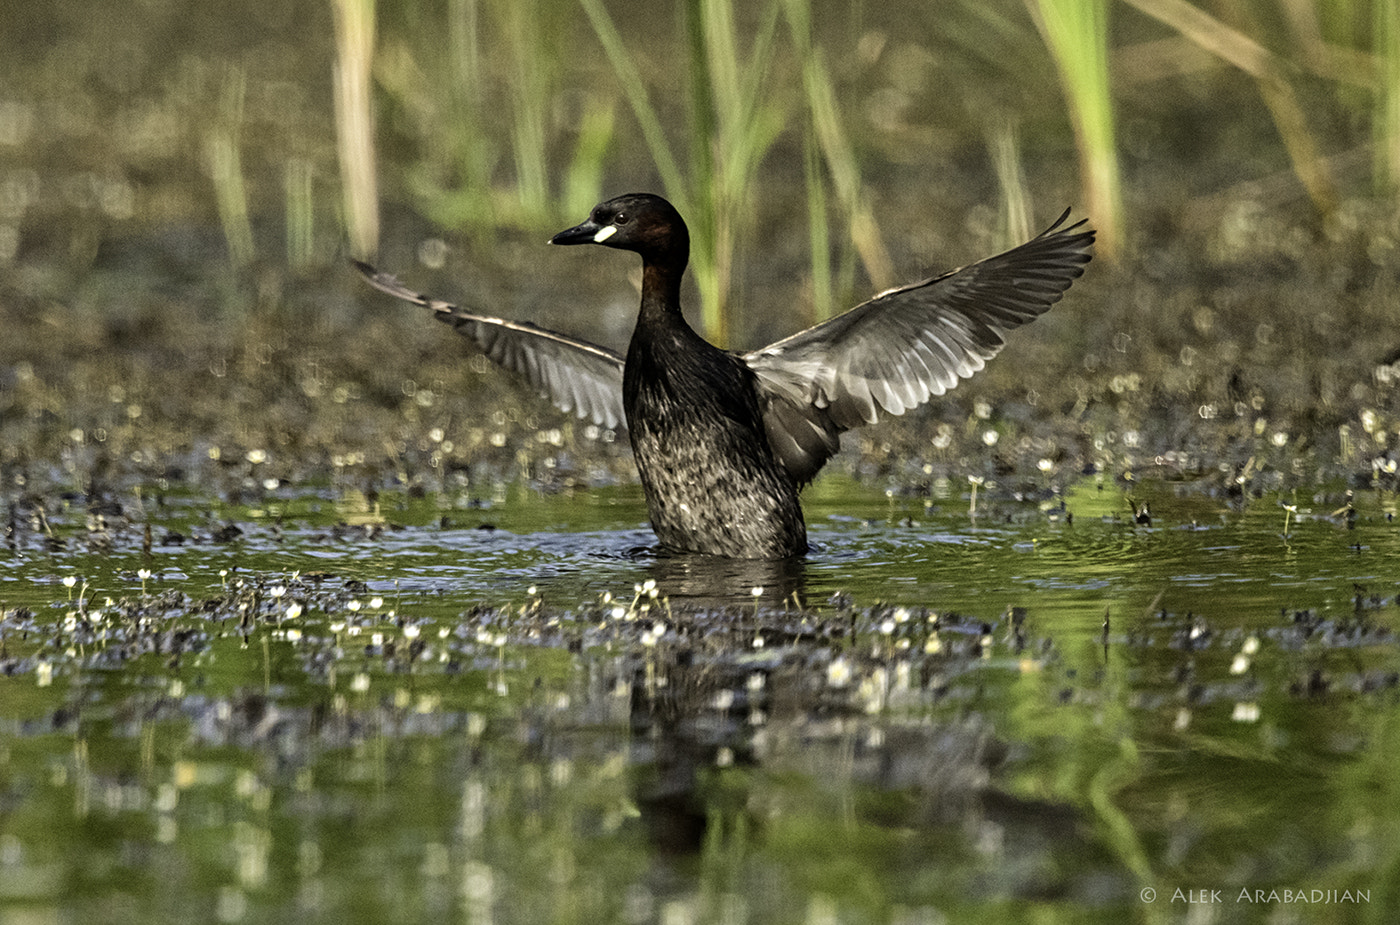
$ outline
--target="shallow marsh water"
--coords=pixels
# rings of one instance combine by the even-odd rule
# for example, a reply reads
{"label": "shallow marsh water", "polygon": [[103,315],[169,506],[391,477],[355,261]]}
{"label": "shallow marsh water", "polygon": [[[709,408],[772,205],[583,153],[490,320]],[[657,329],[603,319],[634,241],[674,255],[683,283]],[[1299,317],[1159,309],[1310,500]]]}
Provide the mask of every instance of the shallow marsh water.
{"label": "shallow marsh water", "polygon": [[975,519],[968,491],[924,498],[887,495],[838,478],[817,483],[807,506],[818,550],[796,569],[721,567],[654,556],[635,488],[608,489],[560,498],[516,490],[482,508],[442,495],[377,497],[282,490],[251,507],[147,496],[96,525],[83,507],[51,512],[44,530],[17,529],[3,555],[3,832],[0,891],[8,921],[557,921],[694,922],[1201,921],[1190,899],[1220,896],[1211,921],[1383,922],[1396,901],[1400,664],[1394,633],[1400,541],[1391,494],[1358,492],[1348,516],[1340,492],[1230,506],[1152,483],[1154,525],[1135,524],[1120,489],[1089,476],[1063,495],[1023,501],[984,489]]}

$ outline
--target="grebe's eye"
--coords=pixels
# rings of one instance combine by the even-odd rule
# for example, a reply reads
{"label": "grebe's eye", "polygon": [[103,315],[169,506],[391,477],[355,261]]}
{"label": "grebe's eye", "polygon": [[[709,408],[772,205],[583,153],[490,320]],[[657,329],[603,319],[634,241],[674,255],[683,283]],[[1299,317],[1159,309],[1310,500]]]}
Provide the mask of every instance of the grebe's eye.
{"label": "grebe's eye", "polygon": [[622,225],[627,223],[630,217],[624,212],[620,212],[614,217],[613,223],[617,225]]}

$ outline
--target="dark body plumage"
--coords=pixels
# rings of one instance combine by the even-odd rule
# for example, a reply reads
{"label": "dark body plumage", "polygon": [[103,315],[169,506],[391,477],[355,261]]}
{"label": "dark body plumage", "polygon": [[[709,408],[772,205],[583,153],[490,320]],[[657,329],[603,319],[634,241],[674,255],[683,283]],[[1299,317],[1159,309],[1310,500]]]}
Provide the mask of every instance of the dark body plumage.
{"label": "dark body plumage", "polygon": [[526,324],[482,316],[415,293],[363,263],[357,266],[374,287],[429,308],[473,340],[492,360],[518,373],[561,408],[610,428],[625,418],[657,538],[668,549],[739,558],[782,558],[805,553],[808,544],[798,494],[837,449],[843,431],[922,404],[979,370],[1003,346],[1005,332],[1038,316],[1055,303],[1087,264],[1094,233],[1078,224],[1061,228],[1067,213],[1043,234],[1010,251],[941,276],[888,291],[842,315],[747,355],[730,353],[706,342],[683,320],[679,289],[690,251],[688,233],[681,217],[667,201],[651,194],[627,194],[598,205],[585,222],[553,237],[554,244],[593,243],[635,251],[644,259],[643,290],[637,323],[625,358],[609,350]]}

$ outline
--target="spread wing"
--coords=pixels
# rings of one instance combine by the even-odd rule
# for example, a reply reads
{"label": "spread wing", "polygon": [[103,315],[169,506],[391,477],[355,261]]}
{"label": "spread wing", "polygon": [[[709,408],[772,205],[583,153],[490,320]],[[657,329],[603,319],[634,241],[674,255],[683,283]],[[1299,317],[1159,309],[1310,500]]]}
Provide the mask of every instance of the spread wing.
{"label": "spread wing", "polygon": [[617,428],[625,421],[622,396],[623,357],[608,349],[543,329],[527,322],[516,322],[473,314],[457,306],[410,291],[395,279],[358,260],[351,263],[371,286],[394,297],[431,309],[440,320],[450,324],[476,344],[483,354],[502,367],[525,378],[528,383],[558,408],[606,428]]}
{"label": "spread wing", "polygon": [[949,390],[978,371],[1004,346],[1004,334],[1044,313],[1083,272],[1095,234],[1081,221],[1063,228],[1068,210],[1046,232],[1014,249],[937,277],[885,292],[843,314],[742,357],[756,375],[765,421],[774,450],[798,484],[808,482],[839,447],[839,435],[847,429],[876,421],[881,413],[897,415]]}

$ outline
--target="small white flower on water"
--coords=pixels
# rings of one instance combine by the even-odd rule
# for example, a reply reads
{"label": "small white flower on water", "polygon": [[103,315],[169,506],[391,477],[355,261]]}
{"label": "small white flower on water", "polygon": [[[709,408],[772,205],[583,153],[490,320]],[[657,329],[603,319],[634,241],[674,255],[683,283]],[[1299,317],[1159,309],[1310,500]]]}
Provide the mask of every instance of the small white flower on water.
{"label": "small white flower on water", "polygon": [[1233,675],[1241,675],[1248,671],[1250,664],[1250,658],[1242,653],[1236,655],[1233,660],[1230,667],[1230,673]]}
{"label": "small white flower on water", "polygon": [[895,622],[900,624],[907,623],[911,616],[910,611],[904,607],[898,607],[894,612],[894,618]]}
{"label": "small white flower on water", "polygon": [[260,464],[266,462],[268,458],[267,452],[262,449],[252,449],[247,452],[246,457],[248,462],[255,464]]}
{"label": "small white flower on water", "polygon": [[765,641],[761,635],[756,635],[753,641],[753,648],[760,649],[764,647]]}
{"label": "small white flower on water", "polygon": [[1258,652],[1260,645],[1259,640],[1257,636],[1251,635],[1244,642],[1241,650],[1244,655],[1251,656]]}
{"label": "small white flower on water", "polygon": [[71,589],[77,584],[77,576],[69,575],[62,578],[62,584],[67,588]]}
{"label": "small white flower on water", "polygon": [[280,480],[275,477],[268,477],[263,480],[262,485],[265,490],[270,491],[277,489],[280,485]]}
{"label": "small white flower on water", "polygon": [[533,597],[537,595],[538,591],[537,586],[532,585],[527,588],[527,596]]}
{"label": "small white flower on water", "polygon": [[761,597],[764,592],[764,588],[761,586],[755,586],[750,589],[750,594],[755,598]]}
{"label": "small white flower on water", "polygon": [[358,612],[361,608],[361,603],[357,600],[351,600],[346,605],[349,610],[353,612]]}
{"label": "small white flower on water", "polygon": [[371,637],[371,644],[376,647],[382,646],[384,642],[384,635],[381,633],[374,633]]}
{"label": "small white flower on water", "polygon": [[879,631],[882,635],[892,635],[896,628],[896,625],[894,621],[890,619],[887,619],[880,624]]}
{"label": "small white flower on water", "polygon": [[369,605],[372,609],[380,609],[384,604],[383,598],[379,596],[375,596],[370,600]]}
{"label": "small white flower on water", "polygon": [[627,614],[627,609],[620,605],[614,605],[610,611],[610,616],[616,620],[624,620]]}
{"label": "small white flower on water", "polygon": [[300,641],[302,637],[302,632],[298,629],[292,628],[287,631],[286,637],[289,641],[294,642]]}
{"label": "small white flower on water", "polygon": [[506,634],[502,633],[498,633],[492,640],[493,645],[498,648],[502,648],[506,645],[508,640]]}
{"label": "small white flower on water", "polygon": [[36,667],[36,682],[38,687],[47,687],[51,685],[53,677],[53,663],[46,661],[40,661]]}
{"label": "small white flower on water", "polygon": [[985,445],[989,447],[994,446],[999,440],[999,435],[996,430],[988,429],[983,433],[982,438]]}
{"label": "small white flower on water", "polygon": [[1048,458],[1041,458],[1037,464],[1038,469],[1043,472],[1048,472],[1052,470],[1054,466],[1054,464],[1052,460]]}
{"label": "small white flower on water", "polygon": [[852,668],[849,661],[843,657],[834,660],[828,665],[827,674],[827,685],[834,688],[844,688],[849,684],[853,674]]}
{"label": "small white flower on water", "polygon": [[286,618],[295,620],[301,616],[303,612],[302,606],[297,602],[292,602],[287,607],[285,613]]}
{"label": "small white flower on water", "polygon": [[353,678],[350,685],[352,692],[361,693],[368,691],[370,684],[370,679],[368,674],[362,672],[356,674]]}
{"label": "small white flower on water", "polygon": [[286,592],[286,587],[281,585],[270,588],[269,593],[274,599],[281,598]]}
{"label": "small white flower on water", "polygon": [[414,624],[408,624],[403,630],[405,638],[410,639],[417,639],[420,635],[421,631],[419,626]]}
{"label": "small white flower on water", "polygon": [[1231,718],[1235,722],[1252,723],[1258,721],[1260,714],[1260,709],[1257,703],[1251,702],[1237,702],[1234,707]]}

